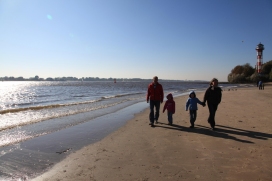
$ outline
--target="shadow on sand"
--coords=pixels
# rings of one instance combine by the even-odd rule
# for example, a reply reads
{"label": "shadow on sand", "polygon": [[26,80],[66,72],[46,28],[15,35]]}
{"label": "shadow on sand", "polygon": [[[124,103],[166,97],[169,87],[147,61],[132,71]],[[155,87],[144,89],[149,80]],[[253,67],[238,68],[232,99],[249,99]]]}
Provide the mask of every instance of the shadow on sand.
{"label": "shadow on sand", "polygon": [[156,124],[155,123],[155,127],[159,127],[162,128],[175,130],[189,132],[206,135],[209,136],[217,137],[226,139],[230,139],[236,141],[238,141],[244,143],[249,143],[254,144],[254,142],[248,140],[236,138],[235,135],[243,136],[256,139],[267,140],[270,138],[272,138],[272,134],[270,134],[254,131],[245,130],[221,125],[216,125],[216,129],[214,130],[208,127],[200,125],[195,125],[195,128],[191,128],[174,124],[171,126],[167,124],[158,122],[160,123]]}

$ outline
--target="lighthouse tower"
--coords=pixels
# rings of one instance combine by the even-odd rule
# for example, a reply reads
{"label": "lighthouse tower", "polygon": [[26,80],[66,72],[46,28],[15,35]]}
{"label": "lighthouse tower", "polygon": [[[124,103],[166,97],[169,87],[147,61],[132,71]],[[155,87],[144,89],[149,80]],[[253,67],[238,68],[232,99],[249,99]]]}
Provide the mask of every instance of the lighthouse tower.
{"label": "lighthouse tower", "polygon": [[256,69],[258,73],[261,73],[262,65],[263,54],[264,46],[263,44],[259,43],[256,48],[257,54],[257,60]]}

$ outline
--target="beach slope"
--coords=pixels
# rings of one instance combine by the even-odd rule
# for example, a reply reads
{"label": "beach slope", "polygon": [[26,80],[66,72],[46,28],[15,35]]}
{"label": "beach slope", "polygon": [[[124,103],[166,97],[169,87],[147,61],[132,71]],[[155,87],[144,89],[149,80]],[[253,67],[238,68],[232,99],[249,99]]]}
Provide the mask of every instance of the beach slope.
{"label": "beach slope", "polygon": [[[176,104],[176,112],[174,115],[174,126],[167,125],[167,114],[161,112],[158,124],[153,128],[148,125],[149,121],[148,119],[149,111],[148,109],[138,114],[123,127],[108,136],[101,141],[85,147],[77,152],[71,154],[64,160],[56,165],[47,172],[33,179],[33,181],[71,180],[91,180],[101,181],[105,180],[116,181],[133,181],[137,180],[142,181],[175,180],[222,180],[226,181],[241,180],[272,180],[272,126],[271,122],[272,114],[272,87],[269,83],[264,90],[259,90],[255,87],[239,89],[226,89],[222,92],[223,96],[216,115],[216,130],[212,130],[207,122],[208,114],[208,108],[198,105],[198,115],[195,128],[190,130],[189,114],[185,110],[185,104],[188,97],[186,96],[175,98]],[[201,101],[204,93],[197,93],[197,96]]]}

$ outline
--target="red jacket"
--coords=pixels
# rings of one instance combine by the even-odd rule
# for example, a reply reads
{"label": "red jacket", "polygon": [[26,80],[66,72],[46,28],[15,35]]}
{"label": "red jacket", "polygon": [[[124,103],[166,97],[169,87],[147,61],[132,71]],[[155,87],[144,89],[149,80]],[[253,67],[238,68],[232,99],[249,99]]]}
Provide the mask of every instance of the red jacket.
{"label": "red jacket", "polygon": [[162,85],[158,83],[155,86],[154,84],[153,82],[149,84],[146,98],[147,101],[152,100],[156,100],[162,102],[163,102],[164,95]]}
{"label": "red jacket", "polygon": [[174,102],[172,94],[168,94],[167,97],[168,99],[165,103],[163,110],[163,113],[166,109],[173,114],[175,113],[175,100]]}

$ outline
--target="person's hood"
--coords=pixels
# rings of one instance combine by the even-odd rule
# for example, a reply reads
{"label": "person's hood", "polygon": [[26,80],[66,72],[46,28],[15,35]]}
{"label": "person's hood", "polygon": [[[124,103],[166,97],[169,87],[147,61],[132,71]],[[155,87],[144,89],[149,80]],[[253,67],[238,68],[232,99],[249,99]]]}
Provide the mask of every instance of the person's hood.
{"label": "person's hood", "polygon": [[173,96],[170,92],[166,97],[168,98],[166,99],[173,100]]}
{"label": "person's hood", "polygon": [[190,91],[189,96],[189,98],[191,94],[194,94],[196,98],[196,95],[194,91]]}

